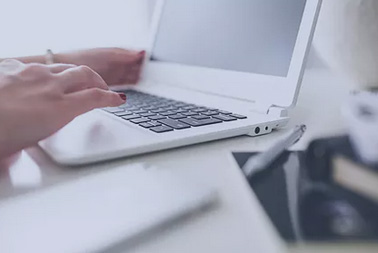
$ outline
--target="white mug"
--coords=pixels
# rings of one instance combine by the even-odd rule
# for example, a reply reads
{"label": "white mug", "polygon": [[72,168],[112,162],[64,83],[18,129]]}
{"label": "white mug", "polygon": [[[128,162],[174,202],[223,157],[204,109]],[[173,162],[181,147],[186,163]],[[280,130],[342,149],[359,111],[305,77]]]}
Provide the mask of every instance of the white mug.
{"label": "white mug", "polygon": [[363,89],[378,89],[378,0],[323,0],[323,3],[314,40],[314,45],[320,56],[329,67],[338,71],[350,78]]}

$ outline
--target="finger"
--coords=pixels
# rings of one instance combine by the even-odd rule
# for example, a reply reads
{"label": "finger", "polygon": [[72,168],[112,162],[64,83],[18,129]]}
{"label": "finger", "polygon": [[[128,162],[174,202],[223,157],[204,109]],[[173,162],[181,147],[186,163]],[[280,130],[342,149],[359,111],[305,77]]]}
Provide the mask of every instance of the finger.
{"label": "finger", "polygon": [[115,82],[115,85],[126,84],[132,84],[137,83],[135,82],[139,79],[136,75],[129,72],[128,73],[124,75],[121,79],[120,78],[116,84]]}
{"label": "finger", "polygon": [[131,70],[126,77],[126,82],[131,83],[137,83],[139,80],[141,75],[142,67],[143,66],[138,65],[131,67]]}
{"label": "finger", "polygon": [[142,50],[144,51],[138,51],[140,52],[135,51],[131,52],[127,55],[122,56],[125,57],[126,57],[127,62],[130,64],[140,65],[144,62],[145,54],[146,56],[146,51]]}
{"label": "finger", "polygon": [[2,61],[0,61],[0,65],[23,65],[25,64],[20,61],[13,59],[6,59]]}
{"label": "finger", "polygon": [[128,84],[132,84],[137,83],[139,79],[139,75],[135,74],[133,74],[128,76],[127,75],[126,82]]}
{"label": "finger", "polygon": [[25,64],[17,60],[11,59],[7,59],[0,62],[0,72],[10,72],[17,71],[21,69],[25,66]]}
{"label": "finger", "polygon": [[141,65],[133,65],[135,66],[131,67],[131,72],[138,73],[140,71],[141,67]]}
{"label": "finger", "polygon": [[146,55],[146,51],[143,50],[143,51],[138,52],[136,55],[136,63],[141,65],[144,61],[145,55]]}
{"label": "finger", "polygon": [[78,92],[72,93],[66,96],[66,100],[68,104],[69,110],[74,113],[75,116],[79,115],[97,108],[111,107],[115,107],[125,103],[126,101],[126,96],[123,94],[121,95],[115,92],[103,90],[96,88],[84,90]]}
{"label": "finger", "polygon": [[98,74],[87,66],[78,66],[69,68],[57,74],[61,81],[61,85],[62,85],[65,93],[71,93],[92,88],[97,88],[105,90],[109,90],[108,86],[99,74]]}
{"label": "finger", "polygon": [[52,72],[51,73],[57,74],[62,72],[68,69],[76,67],[76,65],[70,64],[50,64],[52,65],[47,65],[48,69]]}

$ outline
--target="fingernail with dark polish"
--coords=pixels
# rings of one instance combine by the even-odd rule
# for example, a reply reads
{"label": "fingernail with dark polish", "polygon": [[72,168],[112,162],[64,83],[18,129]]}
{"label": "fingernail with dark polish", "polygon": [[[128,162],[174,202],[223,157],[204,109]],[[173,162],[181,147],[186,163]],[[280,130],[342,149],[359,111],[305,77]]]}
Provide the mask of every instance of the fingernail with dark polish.
{"label": "fingernail with dark polish", "polygon": [[126,101],[126,95],[123,93],[118,93],[122,100],[125,101]]}
{"label": "fingernail with dark polish", "polygon": [[146,52],[147,51],[143,50],[138,53],[138,54],[142,56],[144,56]]}

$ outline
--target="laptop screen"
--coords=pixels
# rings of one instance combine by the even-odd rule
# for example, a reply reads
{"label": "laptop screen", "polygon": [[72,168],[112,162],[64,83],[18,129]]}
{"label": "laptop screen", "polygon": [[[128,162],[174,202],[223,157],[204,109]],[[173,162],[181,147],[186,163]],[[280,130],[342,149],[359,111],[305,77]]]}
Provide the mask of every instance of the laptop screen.
{"label": "laptop screen", "polygon": [[292,0],[288,1],[276,0],[166,0],[152,53],[151,60],[228,70],[276,76],[287,77],[298,33],[307,0]]}

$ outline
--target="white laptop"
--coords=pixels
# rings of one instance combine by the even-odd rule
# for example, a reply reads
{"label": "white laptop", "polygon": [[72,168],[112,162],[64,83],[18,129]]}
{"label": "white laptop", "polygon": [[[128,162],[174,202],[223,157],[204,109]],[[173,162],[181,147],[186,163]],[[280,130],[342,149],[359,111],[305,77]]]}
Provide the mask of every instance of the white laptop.
{"label": "white laptop", "polygon": [[147,52],[146,64],[141,83],[133,86],[120,86],[115,89],[125,92],[128,98],[127,103],[118,108],[109,108],[95,110],[79,117],[54,135],[39,144],[59,164],[76,165],[129,156],[242,135],[256,136],[269,133],[276,128],[284,126],[289,119],[287,113],[288,109],[294,106],[298,96],[305,65],[305,60],[312,40],[321,0],[292,0],[288,1],[268,0],[203,0],[199,1],[179,0],[160,0],[157,4],[153,19],[151,42]]}

